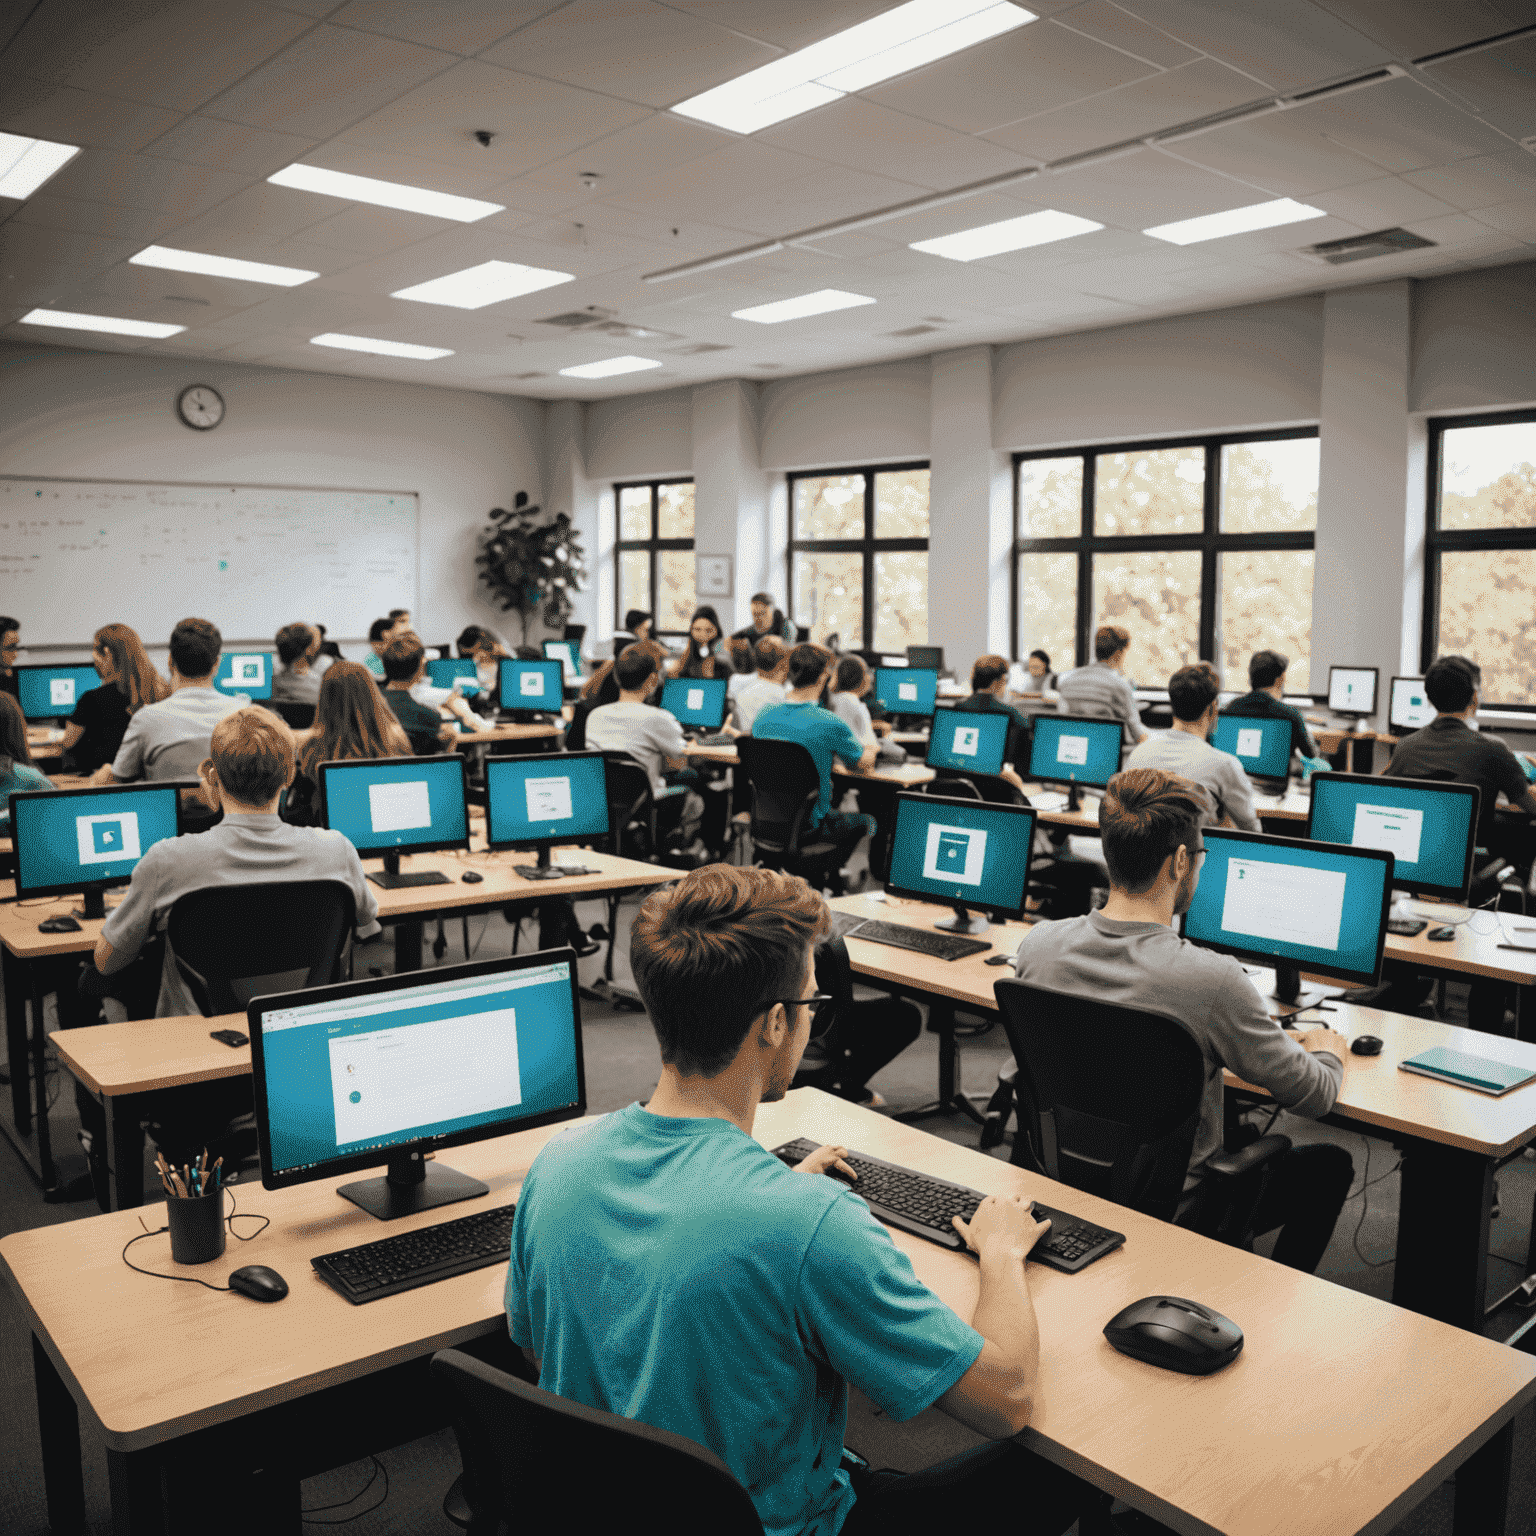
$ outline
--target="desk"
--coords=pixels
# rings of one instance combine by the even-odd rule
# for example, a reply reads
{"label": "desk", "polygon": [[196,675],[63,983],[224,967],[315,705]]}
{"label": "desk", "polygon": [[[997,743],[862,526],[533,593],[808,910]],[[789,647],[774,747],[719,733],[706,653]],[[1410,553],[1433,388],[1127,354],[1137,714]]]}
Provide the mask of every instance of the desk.
{"label": "desk", "polygon": [[27,741],[34,764],[40,764],[45,761],[57,761],[62,759],[63,753],[62,739],[64,734],[62,728],[56,729],[44,726],[28,725],[27,730]]}
{"label": "desk", "polygon": [[[879,784],[901,790],[913,789],[930,782],[937,776],[935,771],[918,762],[909,762],[901,765],[877,764],[867,772],[859,772],[845,768],[834,768],[833,777],[849,786]],[[723,766],[738,766],[741,759],[733,745],[717,745],[689,744],[687,755],[691,760]]]}
{"label": "desk", "polygon": [[506,723],[472,731],[460,731],[456,744],[482,745],[512,741],[545,741],[563,735],[563,727],[548,723]]}
{"label": "desk", "polygon": [[[1036,1267],[1030,1273],[1042,1337],[1039,1400],[1024,1445],[1189,1536],[1262,1532],[1267,1536],[1382,1536],[1457,1469],[1458,1536],[1503,1536],[1512,1418],[1536,1397],[1536,1359],[1078,1192],[808,1088],[759,1109],[754,1134],[768,1148],[797,1136],[848,1145],[989,1191],[1038,1198],[1126,1232],[1126,1246],[1075,1277]],[[505,1332],[500,1265],[356,1308],[335,1295],[310,1270],[311,1255],[470,1213],[476,1201],[382,1225],[334,1194],[336,1181],[242,1195],[241,1205],[274,1218],[264,1236],[194,1273],[218,1283],[239,1263],[266,1263],[287,1277],[292,1294],[272,1307],[130,1273],[118,1258],[123,1242],[140,1230],[135,1213],[119,1212],[9,1236],[0,1242],[0,1262],[31,1329],[50,1522],[59,1534],[83,1528],[77,1416],[83,1413],[107,1444],[115,1532],[206,1531],[209,1497],[224,1515],[246,1511],[262,1531],[298,1533],[298,1477],[427,1432],[438,1413],[424,1373],[431,1352]],[[1102,1323],[1133,1298],[1156,1293],[1194,1294],[1240,1322],[1249,1342],[1237,1364],[1206,1380],[1170,1374],[1114,1353],[1101,1336]],[[535,1155],[559,1125],[452,1150],[453,1166],[492,1185],[488,1204],[513,1200]],[[964,1318],[973,1315],[978,1286],[975,1260],[892,1230],[920,1278]],[[171,1271],[167,1238],[138,1244],[137,1262]]]}

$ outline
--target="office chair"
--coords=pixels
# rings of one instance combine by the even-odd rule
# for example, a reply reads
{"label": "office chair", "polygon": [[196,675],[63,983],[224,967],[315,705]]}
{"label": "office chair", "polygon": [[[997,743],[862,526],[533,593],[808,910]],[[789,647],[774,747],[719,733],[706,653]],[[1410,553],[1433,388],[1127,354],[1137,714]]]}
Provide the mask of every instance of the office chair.
{"label": "office chair", "polygon": [[839,859],[839,846],[809,828],[809,819],[820,793],[820,778],[809,751],[799,743],[743,737],[737,738],[736,749],[751,792],[750,825],[755,864],[802,876],[818,890],[835,874]]}
{"label": "office chair", "polygon": [[921,787],[919,792],[943,798],[974,800],[980,802],[985,798],[978,783],[974,782],[969,776],[939,776]]}
{"label": "office chair", "polygon": [[817,946],[814,959],[817,991],[827,994],[830,1000],[819,1007],[812,1021],[812,1036],[794,1076],[793,1087],[815,1087],[857,1103],[867,1080],[915,1041],[922,1031],[922,1014],[916,1003],[889,995],[858,1001],[853,992],[854,978],[845,940],[834,935]]}
{"label": "office chair", "polygon": [[316,705],[311,703],[275,701],[270,699],[263,705],[282,718],[293,730],[306,730],[313,726],[316,712]]}
{"label": "office chair", "polygon": [[583,624],[566,624],[563,629],[562,639],[579,643],[585,636],[587,626]]}
{"label": "office chair", "polygon": [[560,1397],[451,1348],[434,1354],[429,1369],[450,1413],[465,1471],[444,1497],[444,1514],[472,1536],[510,1536],[511,1531],[591,1531],[627,1528],[635,1523],[636,1511],[649,1507],[679,1512],[664,1522],[678,1530],[709,1532],[711,1536],[763,1536],[763,1528],[749,1494],[718,1455],[684,1436]]}
{"label": "office chair", "polygon": [[660,829],[659,800],[687,795],[683,786],[670,787],[657,794],[644,767],[625,751],[605,750],[606,778],[614,852],[620,856],[682,868],[693,868],[693,861],[677,854],[675,845],[681,834],[681,822],[664,834]]}

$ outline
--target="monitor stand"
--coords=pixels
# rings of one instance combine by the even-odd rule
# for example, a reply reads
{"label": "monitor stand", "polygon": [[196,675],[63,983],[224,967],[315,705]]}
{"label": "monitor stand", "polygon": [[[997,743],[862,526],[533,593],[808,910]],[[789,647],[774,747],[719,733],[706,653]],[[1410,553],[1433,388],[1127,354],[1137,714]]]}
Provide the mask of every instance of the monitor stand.
{"label": "monitor stand", "polygon": [[[1274,970],[1274,985],[1269,995],[1288,1012],[1301,1011],[1316,1005],[1329,995],[1326,988],[1301,984],[1299,968],[1293,965],[1277,964]],[[1260,984],[1261,994],[1263,989],[1261,978],[1255,978]]]}
{"label": "monitor stand", "polygon": [[82,892],[82,905],[72,909],[72,915],[78,918],[101,920],[105,918],[106,914],[104,897],[105,887],[98,884],[84,886]]}
{"label": "monitor stand", "polygon": [[429,871],[402,873],[400,869],[401,854],[397,851],[387,851],[382,856],[384,868],[382,872],[369,873],[367,879],[386,890],[450,883],[448,877],[439,871]]}
{"label": "monitor stand", "polygon": [[973,914],[962,904],[954,903],[952,917],[936,921],[933,925],[934,929],[965,935],[978,935],[988,930],[991,922],[981,913]]}
{"label": "monitor stand", "polygon": [[433,1162],[428,1162],[418,1151],[409,1151],[390,1158],[386,1175],[339,1186],[336,1192],[380,1220],[390,1220],[483,1195],[489,1192],[488,1184]]}
{"label": "monitor stand", "polygon": [[1081,808],[1081,787],[1076,781],[1070,781],[1067,802],[1065,808],[1066,812],[1077,813]]}
{"label": "monitor stand", "polygon": [[525,880],[548,880],[562,878],[566,875],[564,869],[553,867],[551,860],[551,845],[543,845],[537,850],[536,863],[532,865],[512,865],[513,872]]}

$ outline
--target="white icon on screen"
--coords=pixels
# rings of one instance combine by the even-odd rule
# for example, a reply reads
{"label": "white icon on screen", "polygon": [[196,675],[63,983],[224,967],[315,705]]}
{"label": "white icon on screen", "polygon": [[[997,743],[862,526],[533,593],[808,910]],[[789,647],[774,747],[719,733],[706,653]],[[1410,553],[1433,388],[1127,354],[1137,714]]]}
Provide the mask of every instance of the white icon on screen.
{"label": "white icon on screen", "polygon": [[1241,757],[1256,758],[1262,754],[1262,731],[1258,728],[1241,728],[1237,734],[1236,755]]}
{"label": "white icon on screen", "polygon": [[55,706],[73,705],[75,701],[75,679],[71,677],[50,679],[50,705]]}
{"label": "white icon on screen", "polygon": [[424,828],[431,826],[430,797],[426,781],[372,783],[368,788],[371,831],[378,833]]}
{"label": "white icon on screen", "polygon": [[686,690],[686,708],[691,711],[701,711],[704,707],[704,690],[700,688]]}
{"label": "white icon on screen", "polygon": [[923,868],[925,878],[946,882],[976,885],[981,882],[988,834],[983,830],[931,823],[928,829]]}
{"label": "white icon on screen", "polygon": [[139,858],[142,853],[137,813],[129,812],[108,813],[76,817],[78,861],[81,865],[93,865]]}
{"label": "white icon on screen", "polygon": [[573,815],[571,784],[567,776],[527,779],[525,783],[527,818],[530,823],[569,818]]}
{"label": "white icon on screen", "polygon": [[260,656],[242,656],[233,658],[231,672],[231,683],[261,687],[265,683],[265,659]]}
{"label": "white icon on screen", "polygon": [[960,727],[955,730],[952,750],[956,755],[977,756],[979,751],[979,728],[971,727]]}
{"label": "white icon on screen", "polygon": [[1057,759],[1059,763],[1085,766],[1088,758],[1089,737],[1063,734],[1058,740]]}
{"label": "white icon on screen", "polygon": [[897,697],[900,702],[918,702],[918,687],[915,683],[901,682],[897,686]]}
{"label": "white icon on screen", "polygon": [[528,671],[520,674],[519,683],[520,696],[527,697],[542,697],[544,692],[544,679],[541,671]]}

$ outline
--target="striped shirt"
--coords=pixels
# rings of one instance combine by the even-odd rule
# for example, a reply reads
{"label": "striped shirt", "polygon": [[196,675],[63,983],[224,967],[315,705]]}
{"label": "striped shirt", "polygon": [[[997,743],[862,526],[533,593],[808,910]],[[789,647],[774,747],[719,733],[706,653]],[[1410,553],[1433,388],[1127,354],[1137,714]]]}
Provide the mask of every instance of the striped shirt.
{"label": "striped shirt", "polygon": [[113,778],[120,782],[196,777],[200,764],[208,755],[212,730],[220,720],[249,703],[246,697],[226,695],[211,687],[183,687],[157,703],[145,705],[132,716],[112,767]]}
{"label": "striped shirt", "polygon": [[1121,673],[1102,662],[1096,661],[1062,675],[1058,681],[1059,713],[1118,719],[1124,724],[1127,743],[1143,741],[1148,734],[1140,723],[1139,711],[1131,684]]}

